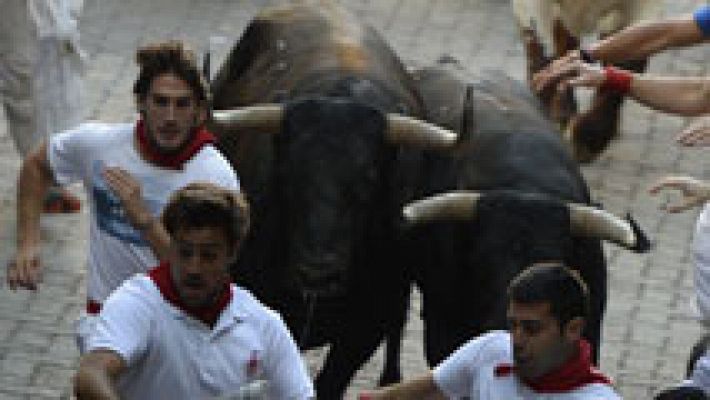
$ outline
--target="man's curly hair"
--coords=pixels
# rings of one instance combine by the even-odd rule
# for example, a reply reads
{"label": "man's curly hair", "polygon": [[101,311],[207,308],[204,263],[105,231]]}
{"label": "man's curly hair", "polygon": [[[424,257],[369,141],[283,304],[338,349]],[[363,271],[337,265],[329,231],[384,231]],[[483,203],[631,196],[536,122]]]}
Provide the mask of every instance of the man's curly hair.
{"label": "man's curly hair", "polygon": [[153,80],[160,75],[170,73],[175,75],[186,82],[193,91],[194,95],[202,104],[210,101],[210,94],[208,85],[197,65],[194,52],[186,47],[181,41],[172,40],[166,42],[150,44],[139,48],[136,53],[136,61],[140,69],[138,76],[134,84],[133,92],[140,101],[145,100]]}

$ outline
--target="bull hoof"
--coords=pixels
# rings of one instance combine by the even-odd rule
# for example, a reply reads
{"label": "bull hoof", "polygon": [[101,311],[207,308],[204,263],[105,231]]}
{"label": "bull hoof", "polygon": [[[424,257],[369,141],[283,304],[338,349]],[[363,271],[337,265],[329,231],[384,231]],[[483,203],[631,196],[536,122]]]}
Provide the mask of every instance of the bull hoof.
{"label": "bull hoof", "polygon": [[570,122],[565,132],[565,139],[569,144],[573,155],[576,160],[581,163],[588,163],[596,160],[603,151],[607,148],[609,144],[618,134],[618,125],[615,120],[613,124],[606,121],[601,121],[587,117],[584,113],[574,117]]}

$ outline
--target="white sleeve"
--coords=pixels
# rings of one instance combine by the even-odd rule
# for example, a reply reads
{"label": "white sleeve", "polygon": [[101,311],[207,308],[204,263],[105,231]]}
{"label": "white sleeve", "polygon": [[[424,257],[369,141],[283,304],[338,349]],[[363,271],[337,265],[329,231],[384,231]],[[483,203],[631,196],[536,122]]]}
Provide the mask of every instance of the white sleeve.
{"label": "white sleeve", "polygon": [[93,334],[89,337],[87,351],[98,349],[107,349],[117,352],[130,367],[147,351],[150,336],[152,311],[144,299],[145,294],[138,290],[134,278],[125,282],[111,294],[103,305],[97,320]]}
{"label": "white sleeve", "polygon": [[696,362],[689,378],[691,385],[702,388],[706,393],[710,393],[710,355],[707,350]]}
{"label": "white sleeve", "polygon": [[480,337],[470,340],[459,348],[435,368],[433,372],[434,380],[437,386],[447,397],[454,398],[466,397],[470,395],[478,375],[477,369],[481,366],[484,350],[494,337],[490,335],[485,335]]}
{"label": "white sleeve", "polygon": [[79,127],[50,136],[47,147],[47,155],[52,172],[56,181],[61,185],[66,185],[75,182],[81,178],[81,156],[83,152],[81,144],[81,136],[86,133],[81,129],[84,125],[80,125]]}
{"label": "white sleeve", "polygon": [[267,354],[264,361],[266,378],[269,382],[270,398],[296,400],[302,400],[315,398],[313,386],[302,357],[291,335],[283,321],[278,314],[269,311],[272,315],[269,320],[268,333],[264,337]]}

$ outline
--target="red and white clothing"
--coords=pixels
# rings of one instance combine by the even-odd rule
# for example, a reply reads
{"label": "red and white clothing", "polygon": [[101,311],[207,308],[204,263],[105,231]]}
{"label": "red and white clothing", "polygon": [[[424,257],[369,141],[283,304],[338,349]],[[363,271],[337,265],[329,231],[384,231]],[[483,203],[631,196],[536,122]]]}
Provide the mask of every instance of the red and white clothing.
{"label": "red and white clothing", "polygon": [[567,375],[564,380],[537,385],[534,390],[529,384],[521,381],[513,371],[512,347],[509,332],[494,331],[467,342],[434,369],[434,379],[437,386],[447,397],[454,398],[467,397],[480,400],[548,400],[622,399],[610,385],[608,379],[595,370],[589,370],[587,376],[581,379]]}
{"label": "red and white clothing", "polygon": [[[145,161],[139,154],[136,147],[136,123],[111,124],[91,122],[80,125],[74,129],[53,135],[48,142],[48,156],[50,167],[58,183],[64,185],[79,181],[83,183],[89,199],[90,211],[89,251],[87,265],[87,297],[92,302],[101,304],[121,283],[135,274],[145,272],[157,263],[153,253],[139,231],[130,224],[118,198],[109,188],[102,175],[106,167],[119,167],[125,170],[140,182],[145,204],[155,216],[159,215],[173,192],[194,181],[206,181],[235,190],[239,190],[239,182],[236,174],[226,159],[210,144],[203,146],[179,168],[164,168]],[[91,322],[85,318],[80,318],[77,328],[78,343],[81,352],[86,335],[91,331]]]}
{"label": "red and white clothing", "polygon": [[313,387],[300,354],[291,336],[279,315],[263,305],[247,291],[235,285],[230,285],[231,297],[225,304],[212,328],[175,304],[158,276],[159,270],[169,268],[166,263],[146,275],[142,274],[125,281],[106,301],[97,319],[94,333],[89,338],[87,350],[104,349],[115,351],[127,362],[128,369],[118,380],[118,389],[122,399],[207,399],[236,392],[241,386],[257,380],[268,380],[269,399],[306,399],[315,397]]}

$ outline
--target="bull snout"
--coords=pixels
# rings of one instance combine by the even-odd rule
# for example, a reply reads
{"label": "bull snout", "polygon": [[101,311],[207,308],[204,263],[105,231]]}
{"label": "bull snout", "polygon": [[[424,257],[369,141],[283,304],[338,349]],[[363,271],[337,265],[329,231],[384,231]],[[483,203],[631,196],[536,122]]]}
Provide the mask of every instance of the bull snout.
{"label": "bull snout", "polygon": [[334,253],[328,253],[313,257],[308,257],[296,264],[295,273],[299,284],[305,293],[315,294],[319,297],[338,297],[345,294],[347,283],[347,267],[340,256]]}

